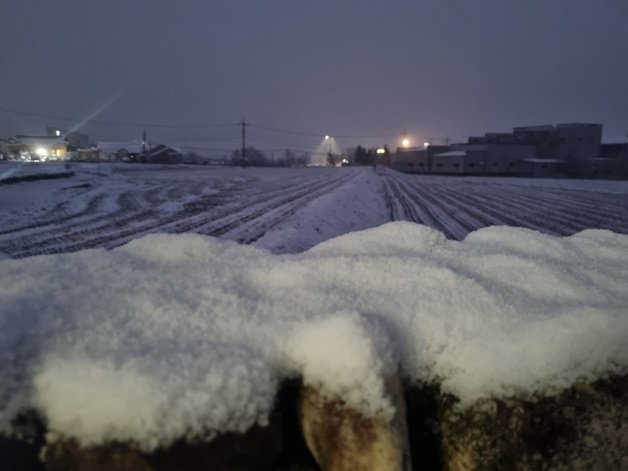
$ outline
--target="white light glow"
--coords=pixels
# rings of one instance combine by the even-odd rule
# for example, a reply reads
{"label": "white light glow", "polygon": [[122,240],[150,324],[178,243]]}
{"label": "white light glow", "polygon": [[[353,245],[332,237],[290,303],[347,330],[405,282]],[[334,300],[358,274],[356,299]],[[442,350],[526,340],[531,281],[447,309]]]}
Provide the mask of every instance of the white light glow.
{"label": "white light glow", "polygon": [[325,140],[329,140],[330,138],[330,136],[329,135],[325,135]]}
{"label": "white light glow", "polygon": [[43,157],[48,156],[48,151],[46,148],[40,147],[41,148],[37,148],[35,152],[38,156]]}
{"label": "white light glow", "polygon": [[408,138],[404,138],[402,141],[403,148],[404,147],[408,147],[410,144],[410,140]]}
{"label": "white light glow", "polygon": [[377,154],[385,154],[385,152],[386,152],[384,148],[378,148],[376,151]]}
{"label": "white light glow", "polygon": [[431,145],[429,141],[428,143],[427,141],[423,143],[424,147],[429,147]]}

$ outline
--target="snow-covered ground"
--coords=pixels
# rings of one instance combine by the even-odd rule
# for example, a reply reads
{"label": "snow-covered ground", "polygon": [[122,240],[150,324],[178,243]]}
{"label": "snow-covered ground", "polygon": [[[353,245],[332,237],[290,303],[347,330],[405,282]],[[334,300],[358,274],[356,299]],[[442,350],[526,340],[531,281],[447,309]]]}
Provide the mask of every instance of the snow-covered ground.
{"label": "snow-covered ground", "polygon": [[[66,252],[95,247],[113,248],[145,234],[158,232],[179,233],[195,232],[263,247],[277,253],[300,252],[330,238],[349,232],[378,226],[388,221],[403,220],[425,224],[440,230],[449,238],[460,240],[475,229],[495,225],[526,227],[557,235],[569,235],[588,228],[600,228],[628,234],[628,182],[419,176],[407,175],[383,169],[373,172],[371,168],[333,168],[277,169],[95,164],[72,164],[73,178],[0,185],[0,256],[15,258],[38,254]],[[3,163],[0,174],[47,169],[52,172],[63,168],[62,164],[34,164],[17,169],[14,163]]]}
{"label": "snow-covered ground", "polygon": [[[279,380],[296,375],[368,415],[389,414],[391,405],[383,393],[385,380],[398,366],[408,382],[436,382],[466,405],[481,399],[560,390],[580,378],[596,378],[628,369],[628,241],[626,208],[628,189],[625,183],[556,181],[420,177],[367,168],[319,169],[253,169],[74,165],[75,176],[68,179],[0,185],[1,215],[0,248],[9,259],[0,261],[0,358],[0,430],[6,430],[15,413],[34,406],[46,416],[50,433],[77,438],[83,445],[128,440],[147,450],[167,445],[180,437],[209,438],[217,431],[245,429],[268,420]],[[521,223],[549,233],[510,227],[475,228],[495,224]],[[408,222],[383,223],[403,219],[426,222],[443,231]],[[96,249],[36,257],[30,254],[76,251],[92,247]]]}

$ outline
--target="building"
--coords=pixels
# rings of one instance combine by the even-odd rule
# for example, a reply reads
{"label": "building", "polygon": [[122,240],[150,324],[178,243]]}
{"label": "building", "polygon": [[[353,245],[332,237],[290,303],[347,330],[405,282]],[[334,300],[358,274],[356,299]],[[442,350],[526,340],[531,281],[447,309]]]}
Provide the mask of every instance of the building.
{"label": "building", "polygon": [[564,160],[556,159],[526,158],[521,163],[522,175],[533,177],[555,177],[565,175],[565,169],[566,163]]}
{"label": "building", "polygon": [[59,128],[51,127],[47,127],[46,132],[48,136],[63,137],[68,144],[68,148],[72,150],[84,149],[89,146],[89,138],[87,134],[82,133],[74,131],[67,132],[67,131]]}
{"label": "building", "polygon": [[96,143],[96,148],[98,151],[98,160],[105,161],[139,161],[143,146],[140,141],[100,141]]}
{"label": "building", "polygon": [[4,138],[0,138],[0,160],[5,160],[9,159],[10,153],[10,148],[13,143],[14,143],[14,139],[13,138],[9,138],[5,139]]}
{"label": "building", "polygon": [[183,158],[179,151],[164,145],[160,144],[140,154],[140,162],[147,163],[176,164],[182,163]]}
{"label": "building", "polygon": [[18,135],[9,140],[5,146],[8,158],[30,161],[63,160],[67,158],[68,143],[63,137],[53,136],[40,136]]}
{"label": "building", "polygon": [[617,159],[601,158],[591,158],[587,159],[581,159],[576,161],[575,173],[577,177],[591,179],[614,179],[621,178],[622,168],[621,161]]}
{"label": "building", "polygon": [[424,147],[419,148],[398,148],[392,157],[392,168],[407,173],[426,173],[430,171],[429,164],[429,157],[427,151]]}
{"label": "building", "polygon": [[79,161],[100,161],[100,155],[99,150],[95,147],[90,147],[88,148],[79,149],[73,152],[71,159]]}
{"label": "building", "polygon": [[480,174],[482,175],[486,173],[487,163],[487,146],[481,143],[481,138],[470,139],[468,144],[456,146],[458,150],[464,150],[466,158],[465,159],[465,172],[471,174]]}
{"label": "building", "polygon": [[403,148],[398,148],[392,157],[392,168],[409,173],[431,173],[434,171],[432,161],[434,155],[450,151],[452,146],[430,145],[425,145],[421,147]]}
{"label": "building", "polygon": [[473,140],[474,144],[461,144],[454,146],[458,151],[465,151],[465,174],[490,175],[523,175],[525,172],[524,160],[531,159],[536,157],[535,147],[529,144],[517,143],[510,134],[510,139],[500,136],[496,139],[484,139],[482,145],[476,142],[481,142],[478,137]]}
{"label": "building", "polygon": [[402,171],[418,173],[438,173],[453,174],[552,177],[603,178],[628,178],[628,142],[628,138],[621,140],[602,144],[602,125],[585,123],[569,123],[565,124],[515,127],[511,133],[487,133],[483,136],[469,136],[467,143],[444,146],[431,146],[423,148],[398,149],[394,157],[393,167]]}
{"label": "building", "polygon": [[4,159],[11,159],[27,161],[39,161],[62,160],[70,158],[72,152],[88,146],[88,136],[82,133],[74,132],[67,133],[61,129],[49,127],[46,130],[46,135],[18,135],[9,139],[4,139],[0,151]]}
{"label": "building", "polygon": [[619,169],[619,177],[621,178],[628,179],[628,136],[624,137],[614,138],[603,138],[601,144],[600,157],[604,159],[609,159],[617,163],[615,164]]}
{"label": "building", "polygon": [[450,150],[450,151],[439,153],[433,155],[431,168],[434,173],[455,174],[464,174],[466,171],[466,152],[463,150]]}
{"label": "building", "polygon": [[523,163],[526,159],[530,159],[536,157],[536,151],[533,145],[522,143],[510,142],[512,143],[492,143],[486,145],[486,174],[511,175],[520,175],[524,174],[525,170]]}
{"label": "building", "polygon": [[591,169],[598,167],[595,160],[600,158],[600,150],[602,134],[602,124],[569,123],[567,124],[560,124],[555,127],[550,125],[539,126],[517,127],[513,129],[513,134],[517,142],[534,145],[536,149],[536,158],[562,162],[553,162],[547,167],[559,170],[565,175],[573,177],[590,178],[597,173]]}

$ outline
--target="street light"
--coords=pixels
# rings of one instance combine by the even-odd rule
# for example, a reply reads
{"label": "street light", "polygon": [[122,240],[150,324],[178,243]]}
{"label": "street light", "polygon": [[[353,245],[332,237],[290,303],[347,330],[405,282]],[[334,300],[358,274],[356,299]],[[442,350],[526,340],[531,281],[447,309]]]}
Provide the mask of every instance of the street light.
{"label": "street light", "polygon": [[406,148],[409,147],[410,143],[410,140],[408,136],[407,131],[404,130],[403,136],[401,141],[402,147]]}

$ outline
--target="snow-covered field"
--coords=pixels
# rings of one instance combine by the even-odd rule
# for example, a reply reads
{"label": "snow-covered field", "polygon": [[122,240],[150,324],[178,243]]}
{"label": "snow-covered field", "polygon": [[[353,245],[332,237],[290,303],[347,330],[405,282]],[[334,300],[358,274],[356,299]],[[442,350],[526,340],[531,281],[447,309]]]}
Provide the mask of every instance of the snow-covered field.
{"label": "snow-covered field", "polygon": [[[369,168],[248,169],[212,167],[164,167],[139,165],[73,164],[74,177],[68,179],[35,181],[0,186],[0,256],[15,258],[39,254],[65,252],[96,247],[112,248],[149,233],[200,233],[267,248],[276,253],[300,252],[332,237],[398,220],[417,222],[440,230],[449,238],[461,240],[472,230],[493,225],[505,225],[530,228],[553,235],[569,235],[588,228],[600,228],[628,234],[628,182],[416,176],[380,169],[376,172]],[[61,164],[31,164],[18,169],[14,163],[2,163],[0,174],[13,175],[42,170],[53,172],[63,169]]]}
{"label": "snow-covered field", "polygon": [[[628,238],[628,222],[628,185],[623,182],[599,182],[421,177],[368,168],[258,169],[74,165],[73,178],[0,185],[1,218],[0,249],[8,259],[0,261],[0,358],[0,431],[7,430],[16,413],[34,406],[46,416],[50,434],[76,438],[85,445],[128,440],[149,451],[182,438],[209,438],[217,431],[242,430],[268,419],[280,380],[297,376],[368,415],[388,415],[392,406],[384,395],[384,380],[398,368],[408,382],[436,382],[466,405],[483,398],[561,390],[580,378],[593,379],[628,369]],[[477,228],[497,224],[521,225],[544,231],[504,227]],[[33,258],[28,255],[76,251],[87,248],[95,249]],[[436,227],[395,221],[408,219]]]}

